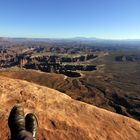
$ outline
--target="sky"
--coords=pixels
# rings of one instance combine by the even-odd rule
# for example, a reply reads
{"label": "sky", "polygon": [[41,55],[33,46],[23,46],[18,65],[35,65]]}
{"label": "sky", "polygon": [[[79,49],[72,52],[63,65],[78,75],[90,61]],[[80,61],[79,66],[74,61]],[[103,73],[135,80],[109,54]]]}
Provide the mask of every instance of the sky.
{"label": "sky", "polygon": [[63,38],[84,37],[92,37],[108,39],[140,39],[140,0],[0,0],[0,37],[19,37],[42,38]]}

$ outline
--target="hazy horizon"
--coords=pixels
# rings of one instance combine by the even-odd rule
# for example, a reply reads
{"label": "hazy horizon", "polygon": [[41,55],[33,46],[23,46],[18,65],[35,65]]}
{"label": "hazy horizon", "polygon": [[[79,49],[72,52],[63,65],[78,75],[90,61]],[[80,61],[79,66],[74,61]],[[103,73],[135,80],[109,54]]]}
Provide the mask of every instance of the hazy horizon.
{"label": "hazy horizon", "polygon": [[126,38],[122,39],[121,38],[119,39],[108,38],[104,38],[90,37],[83,37],[85,36],[81,37],[80,36],[78,37],[63,37],[59,38],[59,37],[54,38],[48,37],[27,37],[29,36],[26,37],[22,36],[24,37],[16,36],[11,37],[13,36],[9,37],[11,36],[0,36],[0,38],[4,38],[7,39],[5,38],[9,39],[7,38],[12,39],[46,39],[50,40],[48,39],[53,40],[64,40],[62,39],[67,40],[71,39],[70,40],[74,39],[77,40],[75,39],[79,40],[83,40],[81,39],[85,40],[83,39],[88,40],[108,40],[112,41],[110,40],[115,41],[132,41],[130,40],[135,41],[140,41],[140,38],[136,38],[132,39],[133,38],[127,39],[128,38],[124,39]]}

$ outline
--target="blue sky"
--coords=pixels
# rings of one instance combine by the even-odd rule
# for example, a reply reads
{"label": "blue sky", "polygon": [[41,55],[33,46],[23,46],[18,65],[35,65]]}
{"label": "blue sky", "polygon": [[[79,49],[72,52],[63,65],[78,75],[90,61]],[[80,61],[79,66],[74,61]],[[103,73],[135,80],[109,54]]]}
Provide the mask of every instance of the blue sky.
{"label": "blue sky", "polygon": [[0,36],[13,37],[28,37],[59,38],[82,37],[92,37],[114,39],[140,39],[140,0],[0,0]]}

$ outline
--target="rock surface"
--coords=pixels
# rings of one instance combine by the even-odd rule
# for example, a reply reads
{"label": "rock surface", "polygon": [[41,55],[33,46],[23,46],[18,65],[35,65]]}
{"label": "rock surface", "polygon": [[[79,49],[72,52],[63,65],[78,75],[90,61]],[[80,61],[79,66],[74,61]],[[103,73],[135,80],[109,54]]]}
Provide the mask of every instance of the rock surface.
{"label": "rock surface", "polygon": [[0,76],[0,135],[0,140],[7,140],[10,136],[8,127],[7,122],[8,116],[11,109],[15,104],[19,103],[23,105],[25,109],[25,114],[29,112],[33,112],[37,115],[39,123],[39,140],[140,140],[140,123],[137,121],[108,111],[71,99],[70,97],[62,93],[52,89],[24,81],[7,78]]}

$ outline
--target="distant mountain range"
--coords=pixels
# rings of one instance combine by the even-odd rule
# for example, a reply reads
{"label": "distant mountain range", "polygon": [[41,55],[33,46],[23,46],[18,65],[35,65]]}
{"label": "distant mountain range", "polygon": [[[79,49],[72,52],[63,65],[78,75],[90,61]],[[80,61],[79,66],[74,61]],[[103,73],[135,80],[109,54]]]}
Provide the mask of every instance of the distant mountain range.
{"label": "distant mountain range", "polygon": [[32,42],[44,42],[48,43],[46,42],[53,43],[68,43],[72,42],[79,43],[83,43],[99,46],[113,46],[118,47],[116,46],[120,47],[122,46],[131,47],[139,47],[140,49],[140,39],[133,39],[117,40],[106,39],[92,38],[81,37],[69,38],[65,39],[61,38],[57,39],[59,38],[14,38],[4,37],[0,37],[0,42],[7,42],[11,43],[18,42],[16,43]]}
{"label": "distant mountain range", "polygon": [[112,42],[130,42],[134,43],[139,42],[140,44],[140,39],[122,39],[116,40],[118,39],[114,40],[116,39],[107,39],[93,38],[80,37],[70,38],[16,38],[4,37],[0,37],[0,41],[20,41],[18,42],[23,41],[55,41],[53,40],[57,41],[64,40],[64,41],[67,40],[71,41],[69,40],[74,41],[97,41]]}

